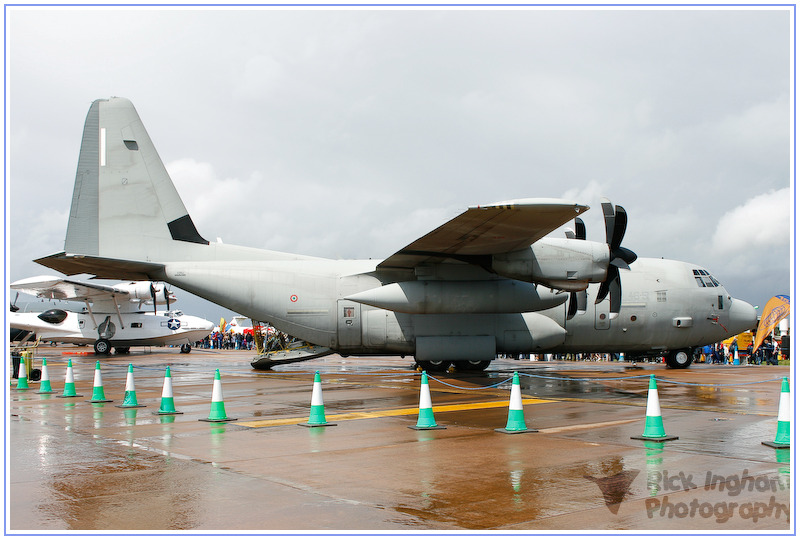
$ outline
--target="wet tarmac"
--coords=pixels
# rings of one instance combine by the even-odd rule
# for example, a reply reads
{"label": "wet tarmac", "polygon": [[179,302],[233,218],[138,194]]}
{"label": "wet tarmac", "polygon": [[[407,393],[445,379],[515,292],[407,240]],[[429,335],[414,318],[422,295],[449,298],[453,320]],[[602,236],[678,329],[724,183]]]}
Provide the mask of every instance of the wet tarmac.
{"label": "wet tarmac", "polygon": [[[408,359],[327,357],[259,373],[250,367],[251,352],[195,350],[187,356],[169,347],[103,359],[101,373],[107,403],[90,403],[96,357],[72,354],[86,349],[39,348],[35,367],[46,356],[54,394],[37,394],[39,382],[22,391],[11,380],[6,418],[7,532],[146,531],[318,532],[345,531],[481,531],[701,530],[789,531],[791,503],[790,450],[777,450],[760,444],[775,439],[781,376],[789,376],[788,366],[693,366],[687,370],[668,370],[658,364],[643,364],[496,360],[485,374],[432,374],[430,390],[438,430],[411,430],[417,421],[421,378]],[[630,439],[643,433],[649,375],[656,375],[664,426],[678,441],[658,442]],[[525,424],[537,433],[498,433],[508,420],[511,374],[520,372]],[[325,417],[334,427],[299,427],[309,419],[314,371],[321,372]],[[227,422],[202,422],[211,415],[214,370],[220,370]],[[158,416],[166,367],[171,369],[175,408],[183,414]],[[140,408],[122,408],[129,362],[134,366],[135,394]],[[78,397],[62,399],[67,362],[71,357]]]}

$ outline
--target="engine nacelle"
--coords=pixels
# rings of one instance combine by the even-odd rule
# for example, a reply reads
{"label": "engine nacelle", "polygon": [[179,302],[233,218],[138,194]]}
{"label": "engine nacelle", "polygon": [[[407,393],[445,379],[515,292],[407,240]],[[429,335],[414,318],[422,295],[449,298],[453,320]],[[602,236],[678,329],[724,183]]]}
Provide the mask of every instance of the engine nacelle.
{"label": "engine nacelle", "polygon": [[396,312],[415,314],[429,314],[514,313],[539,311],[557,306],[567,301],[569,295],[529,283],[507,280],[457,281],[422,280],[389,284],[381,287],[350,295],[345,299]]}
{"label": "engine nacelle", "polygon": [[601,282],[606,278],[610,255],[608,245],[604,243],[573,239],[543,238],[526,249],[492,256],[492,270],[501,276],[525,282],[543,284],[556,289],[573,292],[586,289],[589,283]]}
{"label": "engine nacelle", "polygon": [[[165,291],[166,285],[163,283],[159,283],[147,281],[139,281],[135,282],[121,283],[114,285],[114,288],[124,290],[130,294],[129,302],[142,304],[153,305],[153,292],[155,295],[156,304],[166,304]],[[176,297],[168,290],[170,303],[176,301]]]}

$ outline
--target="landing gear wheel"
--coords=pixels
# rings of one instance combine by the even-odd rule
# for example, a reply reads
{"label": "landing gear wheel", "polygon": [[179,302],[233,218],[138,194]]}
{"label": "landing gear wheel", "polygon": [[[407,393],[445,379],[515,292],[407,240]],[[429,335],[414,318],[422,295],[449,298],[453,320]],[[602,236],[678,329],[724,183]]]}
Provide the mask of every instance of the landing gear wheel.
{"label": "landing gear wheel", "polygon": [[184,354],[186,354],[190,353],[191,349],[191,346],[188,344],[182,344],[180,348],[180,352]]}
{"label": "landing gear wheel", "polygon": [[417,361],[417,365],[423,370],[429,372],[437,372],[442,373],[446,372],[450,365],[451,365],[451,361]]}
{"label": "landing gear wheel", "polygon": [[675,351],[670,351],[666,359],[667,366],[674,369],[684,369],[689,367],[693,360],[691,349],[680,349]]}
{"label": "landing gear wheel", "polygon": [[491,361],[489,360],[484,361],[468,360],[461,361],[455,361],[456,369],[460,372],[481,372],[485,370],[490,365]]}
{"label": "landing gear wheel", "polygon": [[96,355],[109,355],[111,351],[111,346],[110,342],[106,339],[98,339],[94,344],[94,350]]}
{"label": "landing gear wheel", "polygon": [[30,380],[33,381],[38,381],[42,378],[41,377],[42,374],[40,369],[32,369],[31,372]]}

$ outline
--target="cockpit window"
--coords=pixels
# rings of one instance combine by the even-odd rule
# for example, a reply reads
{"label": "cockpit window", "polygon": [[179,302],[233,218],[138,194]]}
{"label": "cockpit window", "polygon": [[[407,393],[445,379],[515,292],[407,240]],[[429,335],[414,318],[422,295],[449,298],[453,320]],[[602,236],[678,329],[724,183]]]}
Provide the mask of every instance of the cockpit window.
{"label": "cockpit window", "polygon": [[694,269],[693,274],[698,286],[701,287],[716,287],[721,286],[719,282],[705,270],[699,269]]}

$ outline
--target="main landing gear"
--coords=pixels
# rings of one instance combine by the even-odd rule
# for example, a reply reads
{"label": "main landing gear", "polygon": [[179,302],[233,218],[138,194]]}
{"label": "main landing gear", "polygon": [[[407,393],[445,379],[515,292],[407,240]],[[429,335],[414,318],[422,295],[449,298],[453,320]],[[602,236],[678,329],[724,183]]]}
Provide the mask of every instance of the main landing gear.
{"label": "main landing gear", "polygon": [[94,351],[96,355],[101,355],[105,356],[111,354],[111,345],[108,339],[97,339],[94,344]]}
{"label": "main landing gear", "polygon": [[668,367],[675,369],[681,369],[688,368],[691,364],[693,360],[693,349],[678,349],[680,350],[670,351],[666,357],[666,363]]}

